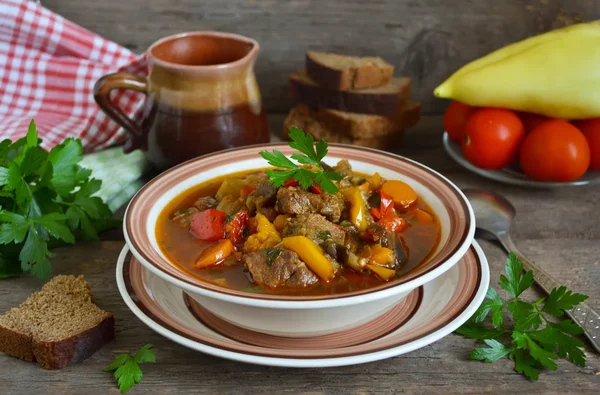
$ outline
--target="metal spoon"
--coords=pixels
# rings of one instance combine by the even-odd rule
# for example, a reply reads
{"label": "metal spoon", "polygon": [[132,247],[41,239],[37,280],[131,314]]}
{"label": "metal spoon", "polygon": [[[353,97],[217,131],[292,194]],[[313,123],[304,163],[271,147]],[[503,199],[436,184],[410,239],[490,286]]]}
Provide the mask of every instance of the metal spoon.
{"label": "metal spoon", "polygon": [[[463,191],[471,204],[475,215],[477,228],[494,236],[508,252],[514,252],[523,264],[525,270],[533,271],[535,281],[548,295],[553,288],[557,288],[561,285],[548,274],[521,253],[510,237],[511,226],[516,212],[513,206],[503,197],[491,192],[471,189],[467,189]],[[573,309],[565,312],[571,319],[579,324],[595,349],[600,353],[600,314],[583,302]]]}

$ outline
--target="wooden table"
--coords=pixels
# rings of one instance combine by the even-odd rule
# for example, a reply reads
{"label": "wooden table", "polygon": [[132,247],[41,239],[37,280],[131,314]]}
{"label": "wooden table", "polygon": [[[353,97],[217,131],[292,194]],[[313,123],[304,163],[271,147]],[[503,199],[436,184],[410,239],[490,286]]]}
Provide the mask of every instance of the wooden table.
{"label": "wooden table", "polygon": [[[118,294],[115,278],[115,262],[124,242],[119,231],[104,234],[104,242],[81,244],[58,250],[53,262],[55,273],[83,274],[92,285],[96,301],[104,309],[113,312],[116,318],[117,339],[85,361],[58,371],[45,371],[36,364],[22,361],[0,354],[0,392],[7,394],[38,393],[92,393],[117,392],[116,384],[111,374],[102,371],[118,353],[134,351],[146,343],[153,343],[157,352],[157,363],[144,365],[144,379],[131,393],[153,392],[198,393],[247,393],[360,394],[410,392],[433,394],[498,392],[515,393],[597,393],[600,386],[600,357],[589,348],[585,349],[589,365],[581,369],[560,359],[558,372],[547,371],[538,382],[531,382],[514,372],[510,361],[504,360],[491,364],[467,360],[467,355],[475,342],[453,334],[426,347],[403,356],[362,365],[319,369],[297,369],[265,367],[234,362],[206,355],[187,349],[160,336],[147,327],[130,312]],[[590,296],[590,305],[600,310],[600,203],[598,187],[582,187],[548,191],[528,190],[488,181],[465,171],[446,155],[441,145],[440,116],[424,118],[418,126],[408,134],[404,146],[398,152],[440,171],[461,187],[479,187],[502,193],[514,204],[518,212],[514,233],[517,245],[542,267],[569,287]],[[35,278],[25,277],[2,281],[0,291],[0,313],[18,304],[42,285]],[[480,241],[490,263],[493,285],[497,283],[507,255],[495,243]],[[272,130],[279,130],[282,116],[270,116]],[[541,295],[536,289],[527,296],[533,299]]]}

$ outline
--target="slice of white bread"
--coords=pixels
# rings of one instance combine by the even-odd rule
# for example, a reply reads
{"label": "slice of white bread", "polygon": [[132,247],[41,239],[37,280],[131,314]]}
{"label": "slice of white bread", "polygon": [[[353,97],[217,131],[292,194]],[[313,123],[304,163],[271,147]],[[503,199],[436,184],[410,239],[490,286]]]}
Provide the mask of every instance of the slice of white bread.
{"label": "slice of white bread", "polygon": [[317,108],[328,108],[348,112],[389,116],[394,115],[410,95],[411,80],[407,78],[393,78],[388,84],[374,88],[344,91],[338,91],[330,90],[319,85],[303,73],[294,73],[289,76],[289,88],[291,98],[301,103]]}
{"label": "slice of white bread", "polygon": [[371,88],[387,84],[392,79],[394,67],[378,57],[364,57],[348,56],[336,54],[308,51],[306,54],[306,59],[305,64],[308,75],[319,84],[329,89],[343,91],[355,89]]}

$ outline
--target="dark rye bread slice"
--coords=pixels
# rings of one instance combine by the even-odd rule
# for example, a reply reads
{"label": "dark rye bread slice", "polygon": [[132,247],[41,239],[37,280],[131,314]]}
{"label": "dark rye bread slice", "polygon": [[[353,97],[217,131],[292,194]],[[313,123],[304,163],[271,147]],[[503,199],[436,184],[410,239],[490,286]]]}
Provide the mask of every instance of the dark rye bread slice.
{"label": "dark rye bread slice", "polygon": [[103,345],[114,338],[114,319],[113,315],[98,308],[92,301],[91,288],[82,277],[58,275],[44,285],[40,291],[34,293],[18,307],[12,309],[0,317],[0,351],[28,361],[38,361],[45,369],[61,369],[71,362],[82,361],[90,356]]}
{"label": "dark rye bread slice", "polygon": [[333,109],[341,111],[368,114],[390,116],[396,113],[398,109],[409,96],[410,92],[411,82],[410,78],[394,78],[386,85],[374,88],[344,91],[336,91],[327,89],[319,85],[303,73],[294,73],[289,76],[289,85],[290,95],[294,100],[312,107]]}
{"label": "dark rye bread slice", "polygon": [[[339,143],[355,145],[379,149],[386,149],[399,146],[401,144],[404,130],[401,123],[395,123],[387,118],[376,116],[367,116],[360,114],[342,113],[340,118],[333,122],[327,118],[322,118],[323,110],[314,110],[307,106],[301,104],[293,108],[284,121],[284,138],[289,139],[288,133],[291,126],[296,126],[317,139],[322,139],[331,143]],[[366,132],[364,136],[353,136],[347,133],[347,129],[338,129],[343,125],[347,124],[356,130],[362,130]]]}
{"label": "dark rye bread slice", "polygon": [[348,56],[336,54],[307,51],[305,65],[308,76],[319,84],[329,89],[343,91],[355,89],[371,88],[387,84],[392,79],[394,67],[378,57],[364,57]]}

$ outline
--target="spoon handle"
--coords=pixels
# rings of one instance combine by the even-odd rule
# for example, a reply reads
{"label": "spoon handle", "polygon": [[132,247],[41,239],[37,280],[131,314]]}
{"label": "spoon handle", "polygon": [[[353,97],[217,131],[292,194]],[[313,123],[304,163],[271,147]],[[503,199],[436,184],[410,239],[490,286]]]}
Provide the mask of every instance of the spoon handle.
{"label": "spoon handle", "polygon": [[[585,334],[595,349],[600,353],[600,314],[584,302],[581,302],[573,309],[566,311],[566,314],[575,322],[581,326]],[[497,237],[506,250],[515,254],[523,264],[525,270],[533,272],[535,280],[542,289],[548,294],[555,288],[559,288],[561,286],[558,282],[542,269],[520,252],[508,234],[502,234]]]}

